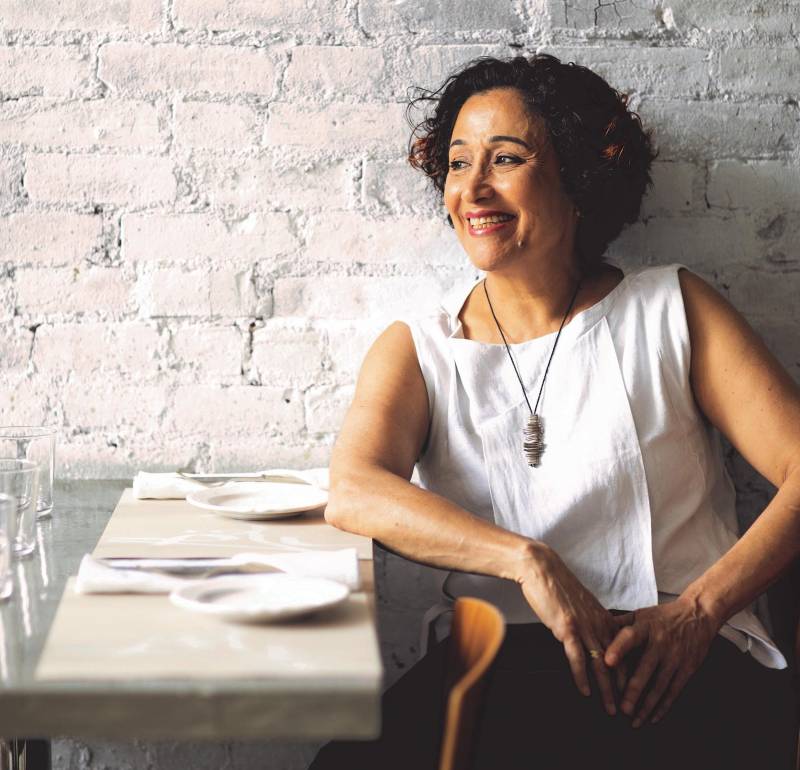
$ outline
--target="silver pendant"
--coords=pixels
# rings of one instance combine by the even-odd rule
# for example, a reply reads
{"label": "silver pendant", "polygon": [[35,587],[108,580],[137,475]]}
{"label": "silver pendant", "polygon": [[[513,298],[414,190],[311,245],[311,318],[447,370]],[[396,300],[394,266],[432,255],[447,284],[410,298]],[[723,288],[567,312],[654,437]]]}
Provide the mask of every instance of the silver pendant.
{"label": "silver pendant", "polygon": [[531,414],[527,422],[523,432],[524,441],[523,447],[526,460],[531,467],[536,467],[538,466],[545,447],[543,440],[543,424],[538,414]]}

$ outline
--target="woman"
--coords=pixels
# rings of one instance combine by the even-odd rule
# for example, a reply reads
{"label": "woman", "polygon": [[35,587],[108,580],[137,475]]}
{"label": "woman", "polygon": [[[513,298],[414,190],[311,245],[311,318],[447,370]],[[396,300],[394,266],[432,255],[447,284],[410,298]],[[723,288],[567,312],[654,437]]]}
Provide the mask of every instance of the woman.
{"label": "woman", "polygon": [[[800,549],[800,392],[738,313],[703,280],[677,265],[623,272],[601,260],[607,246],[638,215],[654,155],[649,138],[620,95],[589,70],[541,54],[530,59],[477,59],[435,93],[435,113],[422,125],[410,157],[442,194],[451,224],[473,265],[486,275],[467,292],[451,295],[435,318],[391,325],[372,346],[364,362],[353,403],[334,449],[328,522],[371,537],[406,557],[452,571],[445,585],[447,595],[485,595],[500,606],[510,624],[496,666],[474,758],[476,767],[670,767],[791,767],[798,726],[785,660],[751,610],[750,603],[791,566]],[[436,694],[444,646],[440,642],[384,696],[384,730],[379,742],[329,744],[311,767],[435,767],[437,756]],[[733,492],[713,425],[779,490],[762,515],[737,543]],[[416,463],[423,487],[408,482]]]}

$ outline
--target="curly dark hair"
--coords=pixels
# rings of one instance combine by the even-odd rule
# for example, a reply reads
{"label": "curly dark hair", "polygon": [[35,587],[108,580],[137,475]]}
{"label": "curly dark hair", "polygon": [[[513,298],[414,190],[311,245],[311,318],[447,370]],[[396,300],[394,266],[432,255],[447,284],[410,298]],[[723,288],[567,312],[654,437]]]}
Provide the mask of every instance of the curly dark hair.
{"label": "curly dark hair", "polygon": [[[408,104],[407,116],[413,129],[409,147],[409,163],[427,175],[442,199],[448,168],[449,143],[458,112],[470,96],[497,88],[514,88],[519,92],[531,112],[544,120],[558,159],[563,190],[581,214],[577,227],[575,245],[579,259],[587,267],[599,265],[608,246],[619,234],[625,225],[638,220],[643,196],[652,182],[649,171],[653,160],[657,157],[651,138],[652,131],[643,129],[639,116],[627,107],[628,97],[612,88],[604,79],[587,68],[546,54],[538,54],[528,58],[521,56],[503,60],[491,57],[479,57],[451,75],[438,90],[414,89],[417,94]],[[411,118],[412,110],[427,103],[434,103],[433,115],[415,125]]]}

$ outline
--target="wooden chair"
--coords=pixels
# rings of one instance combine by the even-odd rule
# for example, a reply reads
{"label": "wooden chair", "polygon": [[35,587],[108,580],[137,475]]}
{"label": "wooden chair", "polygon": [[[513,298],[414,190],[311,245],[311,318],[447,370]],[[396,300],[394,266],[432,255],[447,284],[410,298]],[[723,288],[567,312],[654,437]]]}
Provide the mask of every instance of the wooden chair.
{"label": "wooden chair", "polygon": [[467,770],[470,760],[474,731],[478,718],[489,671],[505,636],[505,620],[497,608],[483,600],[470,597],[461,597],[455,601],[453,621],[448,645],[445,678],[446,695],[445,708],[445,720],[440,757],[439,770]]}

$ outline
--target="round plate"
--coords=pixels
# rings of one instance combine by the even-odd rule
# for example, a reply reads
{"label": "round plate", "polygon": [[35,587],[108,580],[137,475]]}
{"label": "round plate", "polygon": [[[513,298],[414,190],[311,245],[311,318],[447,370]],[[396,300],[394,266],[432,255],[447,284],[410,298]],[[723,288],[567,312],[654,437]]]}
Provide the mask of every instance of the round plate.
{"label": "round plate", "polygon": [[328,492],[312,485],[274,482],[232,482],[220,487],[208,488],[191,492],[186,497],[187,502],[195,506],[216,512],[232,518],[254,520],[286,517],[324,506],[328,499]]}
{"label": "round plate", "polygon": [[294,618],[334,606],[344,601],[349,594],[349,589],[343,584],[328,579],[293,576],[285,574],[265,574],[267,575],[223,576],[196,581],[174,590],[169,596],[173,604],[197,612],[214,615],[226,620],[242,622],[275,622]]}

